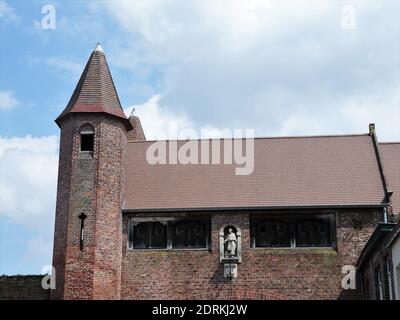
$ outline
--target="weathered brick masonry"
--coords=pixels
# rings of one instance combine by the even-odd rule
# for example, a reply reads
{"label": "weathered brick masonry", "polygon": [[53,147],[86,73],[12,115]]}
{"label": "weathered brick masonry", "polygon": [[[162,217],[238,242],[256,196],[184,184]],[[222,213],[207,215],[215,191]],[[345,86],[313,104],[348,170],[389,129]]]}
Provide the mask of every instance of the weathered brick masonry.
{"label": "weathered brick masonry", "polygon": [[[342,297],[341,280],[344,276],[341,272],[343,265],[354,265],[362,249],[378,222],[382,220],[382,210],[361,209],[357,210],[335,210],[337,231],[337,249],[313,248],[280,249],[250,248],[249,221],[250,212],[206,212],[202,213],[211,216],[211,250],[127,250],[127,234],[128,218],[135,215],[125,215],[124,220],[121,299],[336,299]],[[242,262],[238,267],[238,278],[231,280],[223,278],[223,265],[219,263],[219,229],[227,224],[239,227],[242,231]],[[354,217],[363,216],[362,229],[358,230],[354,228]]]}
{"label": "weathered brick masonry", "polygon": [[[56,120],[61,130],[59,171],[53,261],[56,272],[56,289],[50,296],[55,299],[119,299],[121,279],[121,253],[122,221],[121,213],[125,190],[125,180],[127,133],[132,127],[122,110],[105,56],[100,46],[97,46],[90,58],[67,106]],[[82,148],[81,143],[84,132],[93,137],[94,144],[88,149]],[[82,229],[80,214],[86,215]]]}
{"label": "weathered brick masonry", "polygon": [[0,300],[49,300],[49,290],[43,290],[41,283],[43,276],[37,275],[16,275],[14,276],[0,276]]}
{"label": "weathered brick masonry", "polygon": [[[377,224],[385,219],[385,213],[390,211],[390,196],[381,163],[374,126],[370,125],[370,133],[355,135],[308,137],[258,138],[254,141],[254,171],[249,175],[235,175],[235,163],[183,164],[150,164],[147,158],[147,149],[154,143],[146,140],[138,117],[132,115],[128,120],[123,111],[102,48],[97,46],[89,60],[68,105],[56,121],[61,130],[59,169],[53,263],[56,269],[56,289],[51,294],[52,299],[335,299],[358,295],[357,291],[341,291],[342,266],[355,264],[361,251]],[[193,249],[193,245],[184,245],[185,249],[141,249],[128,249],[128,226],[130,218],[161,219],[165,217],[199,216],[210,218],[210,241],[208,249]],[[322,214],[330,217],[330,231],[334,238],[325,243],[304,243],[297,247],[292,243],[286,248],[253,248],[250,244],[250,221],[254,214],[316,216]],[[241,230],[241,244],[242,262],[238,264],[237,278],[224,278],[220,255],[220,229],[232,225]],[[87,150],[82,140],[89,133],[95,143]],[[183,146],[188,141],[168,141],[169,145]],[[86,215],[82,232],[81,214]],[[165,248],[172,248],[170,239]],[[192,139],[192,145],[200,142]]]}
{"label": "weathered brick masonry", "polygon": [[[121,121],[110,116],[88,115],[71,116],[64,120],[61,126],[60,162],[54,252],[53,263],[56,269],[57,289],[52,297],[69,299],[74,298],[115,299],[119,298],[121,276],[121,213],[124,185],[125,168],[123,164],[126,157],[126,128]],[[95,145],[93,153],[80,153],[80,130],[87,125],[93,126],[95,132],[94,137]],[[87,215],[84,230],[85,238],[83,250],[80,250],[80,221],[77,216],[82,212]]]}

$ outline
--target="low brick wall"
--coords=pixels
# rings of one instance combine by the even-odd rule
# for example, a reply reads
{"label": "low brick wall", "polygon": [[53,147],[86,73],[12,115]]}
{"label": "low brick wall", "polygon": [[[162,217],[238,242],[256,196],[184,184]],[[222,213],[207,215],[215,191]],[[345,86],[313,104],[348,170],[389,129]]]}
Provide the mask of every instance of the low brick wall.
{"label": "low brick wall", "polygon": [[26,275],[6,276],[2,275],[4,276],[0,276],[0,300],[45,300],[49,299],[49,291],[42,288],[41,283],[43,276],[39,275]]}

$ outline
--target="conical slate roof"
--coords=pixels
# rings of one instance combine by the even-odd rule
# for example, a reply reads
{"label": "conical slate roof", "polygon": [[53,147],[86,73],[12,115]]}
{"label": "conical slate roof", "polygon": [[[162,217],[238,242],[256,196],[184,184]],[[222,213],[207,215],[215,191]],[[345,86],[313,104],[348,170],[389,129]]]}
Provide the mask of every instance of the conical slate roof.
{"label": "conical slate roof", "polygon": [[128,127],[131,127],[130,123],[123,111],[118,96],[106,59],[105,55],[100,45],[98,44],[92,53],[81,76],[72,96],[67,106],[56,120],[55,122],[59,124],[60,119],[71,113],[106,113],[126,120]]}
{"label": "conical slate roof", "polygon": [[129,119],[130,122],[133,128],[133,130],[129,131],[127,137],[128,135],[128,140],[139,141],[145,141],[146,139],[139,117],[135,116],[136,115],[131,115]]}

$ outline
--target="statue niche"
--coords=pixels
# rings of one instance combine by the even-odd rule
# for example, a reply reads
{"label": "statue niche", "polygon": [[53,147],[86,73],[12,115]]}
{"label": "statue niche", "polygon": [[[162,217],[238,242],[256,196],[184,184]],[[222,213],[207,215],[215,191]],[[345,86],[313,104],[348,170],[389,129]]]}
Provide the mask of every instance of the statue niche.
{"label": "statue niche", "polygon": [[237,239],[236,235],[233,231],[233,228],[228,227],[228,232],[226,236],[224,238],[224,257],[227,258],[232,258],[237,256]]}
{"label": "statue niche", "polygon": [[220,231],[220,262],[241,262],[241,234],[240,229],[231,225],[223,227]]}

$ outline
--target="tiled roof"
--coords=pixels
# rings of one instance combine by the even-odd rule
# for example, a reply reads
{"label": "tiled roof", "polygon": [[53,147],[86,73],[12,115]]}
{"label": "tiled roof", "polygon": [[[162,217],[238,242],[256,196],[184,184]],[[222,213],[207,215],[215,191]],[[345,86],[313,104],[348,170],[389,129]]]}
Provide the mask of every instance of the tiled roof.
{"label": "tiled roof", "polygon": [[144,132],[142,128],[141,122],[139,118],[139,117],[132,115],[129,118],[129,120],[133,128],[132,130],[128,132],[128,140],[141,141],[146,140]]}
{"label": "tiled roof", "polygon": [[380,143],[379,146],[380,152],[382,159],[384,172],[386,177],[389,191],[393,192],[391,199],[391,203],[395,214],[400,213],[400,143]]}
{"label": "tiled roof", "polygon": [[104,53],[99,45],[98,45],[91,55],[81,76],[79,81],[67,106],[56,120],[58,124],[60,119],[68,114],[78,112],[90,113],[95,112],[106,113],[127,120],[126,116],[123,111],[112,78]]}
{"label": "tiled roof", "polygon": [[[368,134],[362,135],[303,137],[269,138],[256,138],[254,142],[255,160],[253,173],[249,175],[235,175],[236,164],[161,164],[151,165],[146,160],[146,151],[153,141],[129,142],[128,149],[126,195],[124,206],[125,210],[190,208],[194,209],[210,208],[274,207],[363,205],[382,205],[385,194],[372,139]],[[186,141],[178,141],[178,147]],[[221,154],[223,154],[223,145],[221,141]]]}

